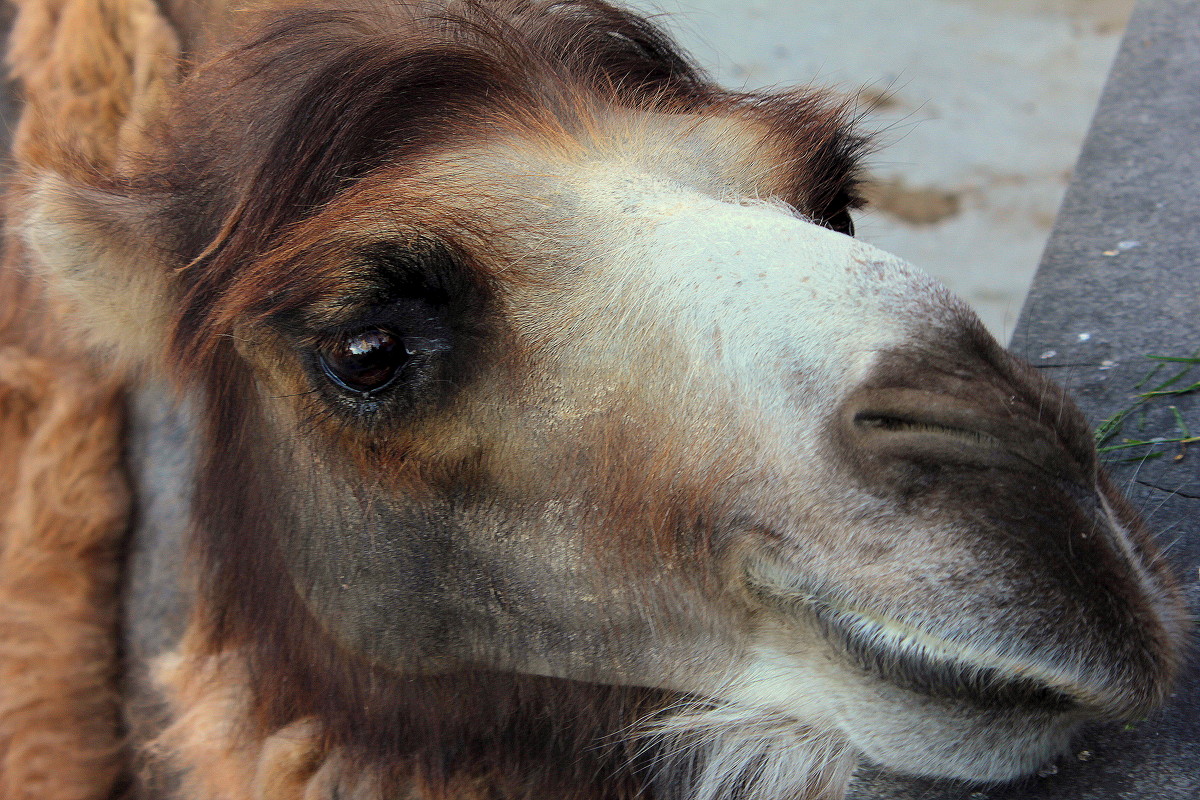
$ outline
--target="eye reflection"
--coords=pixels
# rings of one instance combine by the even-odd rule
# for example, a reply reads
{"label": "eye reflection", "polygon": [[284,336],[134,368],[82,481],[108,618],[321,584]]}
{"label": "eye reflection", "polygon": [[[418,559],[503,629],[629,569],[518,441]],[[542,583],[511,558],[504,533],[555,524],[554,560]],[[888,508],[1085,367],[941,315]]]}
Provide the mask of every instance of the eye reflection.
{"label": "eye reflection", "polygon": [[391,383],[410,357],[410,353],[400,338],[383,328],[372,328],[354,334],[342,337],[320,351],[319,355],[323,371],[329,379],[342,388],[359,393],[369,393],[378,391]]}

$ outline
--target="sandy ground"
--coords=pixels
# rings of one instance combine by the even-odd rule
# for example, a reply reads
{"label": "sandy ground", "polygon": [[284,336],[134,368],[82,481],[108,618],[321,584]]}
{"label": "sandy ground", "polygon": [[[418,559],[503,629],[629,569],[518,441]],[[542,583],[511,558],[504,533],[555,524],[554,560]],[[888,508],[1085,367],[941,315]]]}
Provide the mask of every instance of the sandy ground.
{"label": "sandy ground", "polygon": [[869,162],[875,181],[873,208],[855,219],[860,237],[907,259],[938,277],[977,309],[990,330],[1007,342],[1049,233],[1133,0],[668,0],[636,0],[630,5],[664,15],[658,18],[700,62],[726,85],[745,88],[816,83],[857,96],[866,114],[865,126],[878,133],[879,151]]}

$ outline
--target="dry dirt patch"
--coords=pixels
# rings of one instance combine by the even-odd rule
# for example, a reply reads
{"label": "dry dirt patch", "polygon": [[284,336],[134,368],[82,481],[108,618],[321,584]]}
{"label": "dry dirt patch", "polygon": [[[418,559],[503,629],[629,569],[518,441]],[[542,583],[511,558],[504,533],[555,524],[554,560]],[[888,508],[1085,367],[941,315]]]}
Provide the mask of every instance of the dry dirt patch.
{"label": "dry dirt patch", "polygon": [[932,225],[958,215],[962,206],[962,196],[960,192],[935,187],[909,186],[902,176],[886,180],[871,182],[866,186],[866,196],[868,207],[885,213],[907,224],[921,226]]}
{"label": "dry dirt patch", "polygon": [[1119,32],[1125,27],[1135,0],[949,0],[956,3],[969,6],[990,14],[1005,14],[1027,16],[1051,16],[1069,18],[1094,33],[1102,35]]}

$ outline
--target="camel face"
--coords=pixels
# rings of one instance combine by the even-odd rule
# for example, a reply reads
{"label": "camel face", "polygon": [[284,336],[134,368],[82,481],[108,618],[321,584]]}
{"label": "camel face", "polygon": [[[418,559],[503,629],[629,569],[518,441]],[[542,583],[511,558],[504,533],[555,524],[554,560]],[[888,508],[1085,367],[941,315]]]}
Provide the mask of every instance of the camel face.
{"label": "camel face", "polygon": [[[239,328],[236,349],[255,374],[262,431],[249,462],[270,464],[267,482],[283,499],[271,512],[289,578],[310,612],[337,642],[406,674],[484,669],[682,692],[714,703],[712,713],[781,718],[840,737],[883,765],[935,775],[1003,779],[1026,772],[1057,752],[1081,720],[1140,714],[1161,696],[1178,630],[1171,583],[1120,499],[1099,477],[1089,429],[1061,392],[1006,355],[957,299],[894,257],[808,221],[778,203],[714,197],[680,170],[666,180],[645,165],[540,163],[530,157],[468,180],[471,158],[447,168],[467,185],[488,186],[487,199],[449,214],[469,232],[444,249],[399,255],[379,242],[349,252],[390,254],[382,270],[440,269],[406,297],[379,303],[387,288],[356,290],[371,301],[358,309],[340,281],[282,325]],[[378,390],[361,391],[330,371],[345,346],[317,316],[328,308],[353,321],[335,323],[372,349],[381,330],[401,342],[382,354]],[[345,228],[352,238],[380,219],[380,197],[403,196],[403,181],[384,182]],[[512,223],[532,205],[538,222]],[[421,284],[406,271],[390,285]]]}
{"label": "camel face", "polygon": [[1178,659],[1182,627],[1178,590],[1141,523],[1099,470],[1088,427],[1063,392],[1005,353],[964,305],[916,269],[849,236],[858,140],[843,113],[816,93],[750,98],[710,88],[639,28],[567,19],[557,39],[552,16],[482,15],[473,27],[423,21],[407,9],[350,14],[288,12],[198,70],[180,90],[151,149],[117,177],[44,170],[28,179],[23,232],[34,259],[110,353],[169,374],[202,408],[193,543],[202,578],[198,627],[211,650],[237,649],[247,661],[255,713],[280,724],[311,717],[357,755],[419,751],[551,716],[564,692],[613,692],[617,721],[593,726],[659,751],[654,779],[701,797],[743,780],[750,798],[836,782],[860,754],[897,770],[987,780],[1022,775],[1052,756],[1081,721],[1138,716],[1163,697]]}

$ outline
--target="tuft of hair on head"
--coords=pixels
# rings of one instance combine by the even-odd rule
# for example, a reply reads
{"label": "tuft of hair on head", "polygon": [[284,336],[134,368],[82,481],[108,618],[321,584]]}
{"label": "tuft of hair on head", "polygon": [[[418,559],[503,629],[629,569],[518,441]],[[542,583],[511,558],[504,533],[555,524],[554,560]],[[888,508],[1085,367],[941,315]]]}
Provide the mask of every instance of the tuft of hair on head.
{"label": "tuft of hair on head", "polygon": [[673,800],[838,800],[844,796],[860,754],[839,734],[814,729],[797,719],[763,709],[695,701],[690,701],[654,716],[641,731],[656,797]]}

